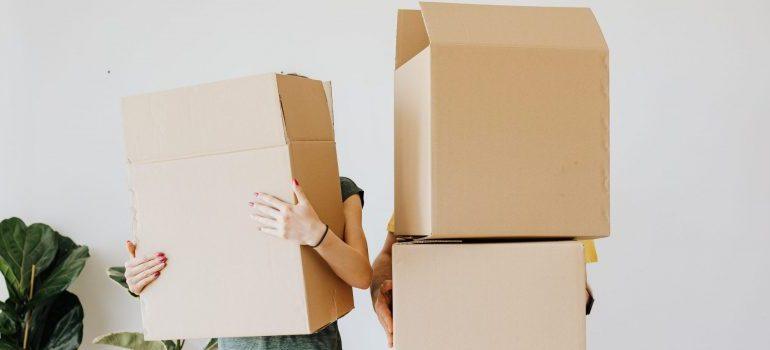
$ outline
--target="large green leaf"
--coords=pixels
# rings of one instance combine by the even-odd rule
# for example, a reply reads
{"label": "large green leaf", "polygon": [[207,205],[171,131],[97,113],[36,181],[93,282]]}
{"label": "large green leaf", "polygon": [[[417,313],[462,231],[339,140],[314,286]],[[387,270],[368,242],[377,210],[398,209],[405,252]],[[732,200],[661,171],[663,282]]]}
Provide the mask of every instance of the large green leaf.
{"label": "large green leaf", "polygon": [[106,344],[128,349],[141,350],[169,350],[163,341],[145,341],[142,333],[128,332],[123,332],[121,333],[111,333],[94,339],[93,344]]}
{"label": "large green leaf", "polygon": [[30,349],[51,350],[70,350],[77,349],[82,341],[83,329],[82,321],[83,319],[83,311],[82,306],[77,296],[69,292],[65,291],[56,296],[55,298],[35,308],[32,313],[29,340],[30,338]]}
{"label": "large green leaf", "polygon": [[27,227],[22,220],[15,218],[10,218],[0,222],[0,271],[4,275],[11,299],[22,300],[28,298],[31,279],[32,265],[36,266],[36,276],[47,269],[55,257],[57,250],[56,235],[50,227],[44,224],[34,224]]}
{"label": "large green leaf", "polygon": [[[76,304],[67,312],[62,315],[56,322],[52,332],[44,346],[39,349],[43,350],[74,350],[78,349],[82,340],[83,332],[83,319],[84,315],[82,306],[77,298],[74,294],[67,293],[75,298]],[[47,322],[55,321],[52,317]]]}
{"label": "large green leaf", "polygon": [[59,293],[66,290],[82,271],[89,256],[89,251],[87,246],[77,246],[64,252],[65,255],[58,264],[52,267],[51,271],[44,276],[39,283],[40,287],[34,294],[32,302],[38,303]]}

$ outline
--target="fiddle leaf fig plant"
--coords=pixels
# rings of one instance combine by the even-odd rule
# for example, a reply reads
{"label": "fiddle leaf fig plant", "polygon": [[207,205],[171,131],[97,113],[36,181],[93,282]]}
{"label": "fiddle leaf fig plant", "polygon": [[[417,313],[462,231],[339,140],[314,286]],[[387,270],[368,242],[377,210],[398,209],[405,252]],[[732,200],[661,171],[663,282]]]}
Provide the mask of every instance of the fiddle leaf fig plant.
{"label": "fiddle leaf fig plant", "polygon": [[82,341],[83,327],[83,309],[78,297],[66,290],[81,273],[89,256],[88,247],[75,244],[72,240],[56,232],[48,225],[37,223],[27,226],[21,219],[13,217],[0,222],[0,269],[7,287],[9,298],[0,304],[0,350],[64,350],[77,349]]}
{"label": "fiddle leaf fig plant", "polygon": [[[181,350],[185,344],[185,340],[181,339],[152,341],[153,340],[145,340],[142,333],[132,332],[120,332],[116,333],[111,333],[98,337],[92,341],[95,344],[101,344],[110,345],[122,348],[136,350]],[[125,276],[125,267],[121,266],[115,266],[107,269],[107,273],[108,277],[126,290],[134,298],[139,296],[129,291],[127,282]],[[218,350],[218,344],[217,339],[213,337],[204,348],[204,350]],[[4,350],[1,346],[0,350]]]}

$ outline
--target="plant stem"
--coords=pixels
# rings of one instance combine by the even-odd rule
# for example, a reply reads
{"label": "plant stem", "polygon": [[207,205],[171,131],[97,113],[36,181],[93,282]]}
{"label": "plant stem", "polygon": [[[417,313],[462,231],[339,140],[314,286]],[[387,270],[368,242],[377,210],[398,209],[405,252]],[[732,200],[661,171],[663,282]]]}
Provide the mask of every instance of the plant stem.
{"label": "plant stem", "polygon": [[[28,341],[29,330],[30,326],[31,310],[27,310],[25,317],[25,325],[23,341],[23,349],[25,350],[27,349]],[[31,267],[30,286],[28,301],[32,300],[34,289],[34,283],[36,270],[36,266],[34,263]]]}

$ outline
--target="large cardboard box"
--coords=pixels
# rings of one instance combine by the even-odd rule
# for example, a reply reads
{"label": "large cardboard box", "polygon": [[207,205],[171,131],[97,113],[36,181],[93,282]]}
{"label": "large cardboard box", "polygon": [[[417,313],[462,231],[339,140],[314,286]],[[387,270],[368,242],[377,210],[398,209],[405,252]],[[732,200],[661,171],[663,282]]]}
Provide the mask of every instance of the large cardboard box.
{"label": "large cardboard box", "polygon": [[393,254],[394,304],[394,347],[399,350],[437,350],[454,349],[585,350],[585,307],[586,288],[583,249],[578,241],[521,243],[395,244]]}
{"label": "large cardboard box", "polygon": [[398,11],[395,82],[395,202],[396,234],[440,238],[516,237],[601,237],[609,235],[608,50],[600,29],[590,9],[471,5],[422,2],[419,10]]}
{"label": "large cardboard box", "polygon": [[134,217],[134,232],[139,254],[165,252],[169,261],[160,278],[141,294],[141,306],[145,339],[164,339],[296,334],[311,333],[349,312],[353,308],[352,291],[311,248],[297,245],[259,232],[250,216],[248,202],[254,200],[254,191],[273,194],[286,201],[295,201],[290,185],[292,177],[298,179],[319,216],[337,235],[345,232],[333,129],[327,97],[321,82],[295,76],[268,74],[128,97],[122,100]]}

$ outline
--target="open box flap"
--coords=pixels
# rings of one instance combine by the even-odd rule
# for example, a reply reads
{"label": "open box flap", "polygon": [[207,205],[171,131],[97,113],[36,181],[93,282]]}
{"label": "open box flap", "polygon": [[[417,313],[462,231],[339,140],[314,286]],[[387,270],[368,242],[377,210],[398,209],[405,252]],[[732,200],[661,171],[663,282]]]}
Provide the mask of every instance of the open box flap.
{"label": "open box flap", "polygon": [[607,50],[605,40],[590,8],[509,6],[491,5],[477,5],[425,2],[420,2],[421,10],[431,45],[469,45],[515,47],[542,47]]}

